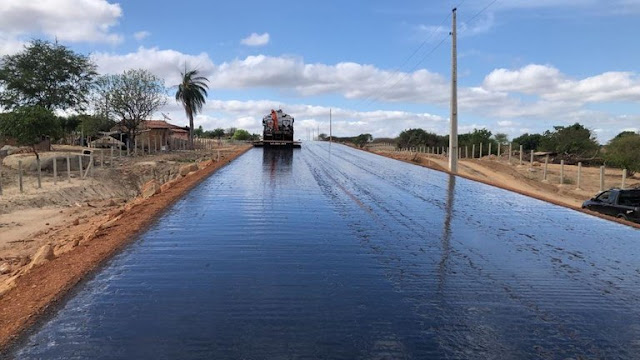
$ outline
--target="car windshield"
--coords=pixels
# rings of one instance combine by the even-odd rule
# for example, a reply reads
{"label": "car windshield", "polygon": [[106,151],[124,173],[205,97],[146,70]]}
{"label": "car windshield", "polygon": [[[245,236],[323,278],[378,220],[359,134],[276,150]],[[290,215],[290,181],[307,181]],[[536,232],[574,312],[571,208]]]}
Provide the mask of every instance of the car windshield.
{"label": "car windshield", "polygon": [[611,193],[610,191],[605,191],[607,192],[604,192],[597,197],[597,200],[604,202],[608,202],[609,201],[609,197]]}
{"label": "car windshield", "polygon": [[625,192],[621,192],[619,202],[620,205],[633,206],[640,206],[640,191],[623,191]]}

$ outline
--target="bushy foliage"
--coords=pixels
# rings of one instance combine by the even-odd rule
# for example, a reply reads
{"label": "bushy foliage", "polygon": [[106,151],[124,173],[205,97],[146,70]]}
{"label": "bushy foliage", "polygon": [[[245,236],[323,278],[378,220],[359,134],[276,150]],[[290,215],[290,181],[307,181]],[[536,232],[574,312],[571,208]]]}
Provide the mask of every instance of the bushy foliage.
{"label": "bushy foliage", "polygon": [[448,146],[448,136],[442,136],[432,133],[431,133],[419,128],[415,129],[411,129],[405,130],[401,132],[396,141],[397,147],[401,149],[406,148],[424,146]]}
{"label": "bushy foliage", "polygon": [[555,126],[553,131],[546,131],[543,135],[543,137],[539,146],[540,150],[555,152],[561,154],[571,154],[579,156],[595,156],[599,149],[599,145],[589,129],[578,123],[567,127],[561,126]]}
{"label": "bushy foliage", "polygon": [[361,148],[362,148],[367,144],[373,140],[373,139],[372,135],[367,133],[368,134],[361,134],[353,138],[352,142],[357,146]]}
{"label": "bushy foliage", "polygon": [[232,139],[235,140],[243,141],[248,140],[251,138],[251,134],[246,130],[242,129],[237,129],[234,133]]}
{"label": "bushy foliage", "polygon": [[81,55],[74,52],[62,45],[41,40],[34,40],[25,46],[23,51],[13,55],[4,56],[0,64],[0,104],[9,110],[27,106],[38,106],[48,110],[65,109],[82,110],[87,103],[93,81],[96,75],[96,67],[87,56]]}
{"label": "bushy foliage", "polygon": [[629,175],[633,175],[635,173],[640,171],[640,135],[632,132],[626,132],[626,134],[622,133],[610,141],[606,148],[605,159],[610,164],[628,170]]}
{"label": "bushy foliage", "polygon": [[542,134],[532,134],[526,133],[513,139],[513,143],[517,146],[523,145],[523,151],[529,151],[533,150],[533,151],[537,150],[542,140]]}
{"label": "bushy foliage", "polygon": [[61,135],[61,129],[59,121],[52,111],[40,106],[26,106],[17,108],[12,112],[0,117],[0,132],[6,136],[14,138],[19,145],[27,146],[31,146],[37,157],[40,157],[34,147],[47,137],[54,139]]}

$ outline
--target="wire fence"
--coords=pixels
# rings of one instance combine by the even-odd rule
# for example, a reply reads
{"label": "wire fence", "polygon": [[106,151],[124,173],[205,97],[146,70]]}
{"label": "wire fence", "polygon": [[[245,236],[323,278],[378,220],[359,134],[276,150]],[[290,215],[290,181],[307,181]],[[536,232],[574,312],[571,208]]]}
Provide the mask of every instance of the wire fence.
{"label": "wire fence", "polygon": [[51,155],[51,152],[42,152],[37,159],[34,154],[25,154],[15,157],[0,158],[0,196],[36,193],[49,190],[75,182],[96,178],[103,169],[116,168],[132,159],[163,154],[186,152],[217,152],[219,157],[219,149],[225,146],[247,143],[243,141],[196,138],[192,150],[187,139],[171,139],[163,144],[149,139],[141,139],[135,142],[134,147],[130,149],[114,146],[97,148],[93,147],[83,148],[82,152],[74,151],[55,151],[55,155]]}
{"label": "wire fence", "polygon": [[[496,145],[479,143],[468,146],[459,147],[457,153],[459,159],[463,164],[467,161],[478,161],[487,166],[496,165],[497,172],[501,170],[509,172],[508,168],[500,170],[497,166],[503,165],[511,167],[511,171],[517,171],[522,174],[528,179],[544,183],[559,185],[569,189],[592,191],[602,191],[613,187],[620,188],[640,187],[640,179],[630,175],[626,169],[611,168],[604,166],[585,166],[580,162],[573,164],[565,164],[565,160],[560,160],[560,163],[553,163],[549,153],[538,153],[531,151],[524,151],[522,147],[511,144]],[[367,145],[370,149],[415,154],[428,157],[439,158],[444,160],[449,158],[449,148],[444,146],[418,146],[399,149],[393,143],[376,143]]]}

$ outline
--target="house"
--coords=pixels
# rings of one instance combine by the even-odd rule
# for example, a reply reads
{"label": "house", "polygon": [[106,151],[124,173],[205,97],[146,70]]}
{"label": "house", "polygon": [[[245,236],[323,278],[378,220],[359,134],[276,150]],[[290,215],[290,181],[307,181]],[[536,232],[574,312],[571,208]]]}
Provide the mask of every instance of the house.
{"label": "house", "polygon": [[143,120],[139,128],[140,132],[137,137],[139,143],[153,144],[150,146],[155,146],[156,142],[159,147],[169,145],[175,139],[184,140],[188,140],[189,134],[188,127],[182,127],[171,124],[163,120]]}
{"label": "house", "polygon": [[[167,121],[161,120],[143,120],[138,128],[138,132],[136,139],[139,147],[152,148],[156,148],[161,149],[163,145],[166,147],[176,143],[176,141],[187,141],[189,137],[189,127],[182,127],[168,123]],[[121,126],[117,125],[111,131],[121,131]]]}

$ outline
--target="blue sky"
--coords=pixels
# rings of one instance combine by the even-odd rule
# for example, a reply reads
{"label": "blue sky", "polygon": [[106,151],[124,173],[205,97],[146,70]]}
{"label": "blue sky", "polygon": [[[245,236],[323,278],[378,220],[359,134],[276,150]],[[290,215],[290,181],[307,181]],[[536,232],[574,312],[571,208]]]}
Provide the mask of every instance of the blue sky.
{"label": "blue sky", "polygon": [[[541,132],[555,125],[567,125],[577,121],[589,126],[603,143],[622,130],[640,130],[640,79],[638,72],[640,53],[636,38],[640,30],[640,0],[540,0],[536,1],[514,0],[402,1],[329,1],[317,2],[295,1],[192,1],[172,2],[141,0],[121,2],[102,0],[56,0],[40,1],[4,0],[0,6],[0,54],[15,53],[30,38],[55,39],[79,52],[92,55],[102,73],[117,73],[129,68],[145,68],[164,78],[167,86],[175,84],[184,65],[200,69],[212,81],[208,105],[195,121],[207,128],[237,126],[259,133],[261,117],[272,107],[281,107],[296,118],[299,134],[306,136],[305,128],[320,128],[328,133],[328,108],[333,108],[335,133],[342,136],[370,132],[376,137],[393,136],[410,127],[419,127],[442,134],[448,130],[451,8],[458,6],[459,123],[461,132],[483,127],[515,137],[524,132]],[[187,121],[179,106],[172,100],[161,111],[183,125]]]}

